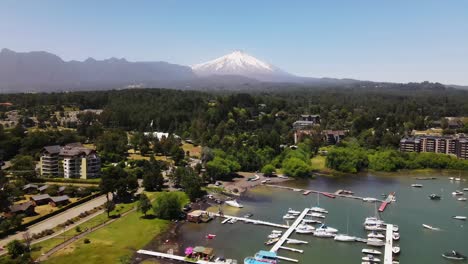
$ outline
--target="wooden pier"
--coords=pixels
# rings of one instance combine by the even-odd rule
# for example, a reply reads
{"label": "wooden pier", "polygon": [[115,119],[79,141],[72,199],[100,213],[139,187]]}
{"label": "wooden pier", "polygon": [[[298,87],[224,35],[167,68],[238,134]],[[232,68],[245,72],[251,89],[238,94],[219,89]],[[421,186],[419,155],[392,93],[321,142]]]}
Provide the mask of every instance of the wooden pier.
{"label": "wooden pier", "polygon": [[[316,193],[320,194],[329,198],[334,198],[336,197],[354,199],[359,200],[363,200],[367,197],[360,197],[355,195],[343,194],[339,193],[338,191],[334,193],[324,192],[325,191],[312,190],[302,189],[290,187],[285,186],[268,184],[264,184],[264,185],[269,187],[282,189],[293,190],[311,193]],[[386,202],[384,201],[379,199],[375,199],[376,202]]]}
{"label": "wooden pier", "polygon": [[188,263],[207,264],[216,264],[218,263],[203,260],[193,261],[186,259],[185,257],[171,254],[159,252],[144,250],[138,250],[137,253],[151,256],[160,258],[174,260]]}
{"label": "wooden pier", "polygon": [[228,220],[235,219],[239,221],[243,221],[245,223],[251,223],[259,225],[264,225],[269,226],[286,229],[290,227],[287,225],[279,224],[265,221],[259,220],[255,220],[250,218],[246,218],[233,216],[222,214],[214,213],[210,213],[210,215],[220,217],[227,218],[221,223],[226,223]]}
{"label": "wooden pier", "polygon": [[386,229],[385,252],[384,250],[384,264],[392,264],[393,262],[393,250],[392,252],[393,246],[393,225],[391,224],[387,224]]}

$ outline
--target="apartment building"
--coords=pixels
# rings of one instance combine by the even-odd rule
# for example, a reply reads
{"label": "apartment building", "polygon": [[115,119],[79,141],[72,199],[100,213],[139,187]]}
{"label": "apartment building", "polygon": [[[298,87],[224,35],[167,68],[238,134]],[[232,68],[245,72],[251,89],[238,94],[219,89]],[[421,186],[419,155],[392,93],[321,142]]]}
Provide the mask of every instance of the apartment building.
{"label": "apartment building", "polygon": [[41,154],[40,167],[41,176],[48,177],[81,178],[83,179],[96,178],[100,176],[101,166],[100,159],[95,150],[84,147],[81,143],[73,143],[63,146],[49,146],[44,148]]}
{"label": "apartment building", "polygon": [[458,134],[451,136],[420,136],[409,138],[404,138],[400,140],[400,151],[405,152],[430,152],[446,154],[451,155],[455,155],[461,159],[468,159],[467,153],[468,143],[468,138],[463,134]]}

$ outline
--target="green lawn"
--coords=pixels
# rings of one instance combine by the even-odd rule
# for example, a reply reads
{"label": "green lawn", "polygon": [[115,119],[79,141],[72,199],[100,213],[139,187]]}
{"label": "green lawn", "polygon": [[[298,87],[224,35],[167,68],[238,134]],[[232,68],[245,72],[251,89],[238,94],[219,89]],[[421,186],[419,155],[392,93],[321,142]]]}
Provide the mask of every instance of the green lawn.
{"label": "green lawn", "polygon": [[92,242],[88,244],[84,244],[84,239],[81,239],[59,252],[47,261],[45,263],[55,264],[56,263],[78,264],[85,263],[101,263],[105,264],[118,263],[121,257],[132,255],[135,251],[141,248],[151,241],[156,236],[168,228],[170,222],[158,219],[142,219],[140,213],[133,212],[128,215],[97,231],[85,237]]}
{"label": "green lawn", "polygon": [[317,155],[311,159],[311,164],[313,169],[316,170],[323,170],[327,169],[325,163],[326,165],[326,158],[325,156]]}

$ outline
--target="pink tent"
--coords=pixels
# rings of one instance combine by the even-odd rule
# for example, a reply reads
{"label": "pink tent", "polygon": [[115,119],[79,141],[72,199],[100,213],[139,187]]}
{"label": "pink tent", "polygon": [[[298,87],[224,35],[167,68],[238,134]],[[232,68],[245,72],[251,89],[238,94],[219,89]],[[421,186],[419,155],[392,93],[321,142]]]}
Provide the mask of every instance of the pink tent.
{"label": "pink tent", "polygon": [[193,248],[191,247],[189,247],[185,249],[185,255],[191,255],[193,252]]}

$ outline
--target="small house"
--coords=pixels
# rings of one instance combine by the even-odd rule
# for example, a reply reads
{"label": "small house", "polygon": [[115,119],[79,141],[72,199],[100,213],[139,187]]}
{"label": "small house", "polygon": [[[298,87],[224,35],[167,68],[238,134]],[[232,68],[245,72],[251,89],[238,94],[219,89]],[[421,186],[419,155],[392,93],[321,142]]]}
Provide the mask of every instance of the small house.
{"label": "small house", "polygon": [[60,186],[58,189],[58,194],[63,195],[64,192],[66,188],[65,186]]}
{"label": "small house", "polygon": [[43,193],[48,189],[49,185],[44,185],[37,188],[37,190],[41,193]]}
{"label": "small house", "polygon": [[31,196],[30,199],[36,206],[48,204],[51,200],[51,197],[47,194],[42,194],[38,195]]}
{"label": "small house", "polygon": [[24,185],[22,190],[26,193],[33,193],[37,191],[38,187],[37,185],[33,184],[27,184],[25,185]]}
{"label": "small house", "polygon": [[212,218],[209,214],[208,212],[200,210],[195,210],[187,214],[187,221],[197,223],[204,222],[208,222],[213,219]]}
{"label": "small house", "polygon": [[51,198],[50,204],[55,207],[60,206],[66,205],[66,204],[70,203],[69,199],[70,199],[67,195],[63,195],[61,196],[51,197],[50,200]]}
{"label": "small house", "polygon": [[21,214],[23,214],[27,216],[31,216],[36,214],[35,210],[35,206],[33,202],[30,201],[18,204],[16,204],[10,205],[5,214],[6,217],[10,217],[14,215]]}

